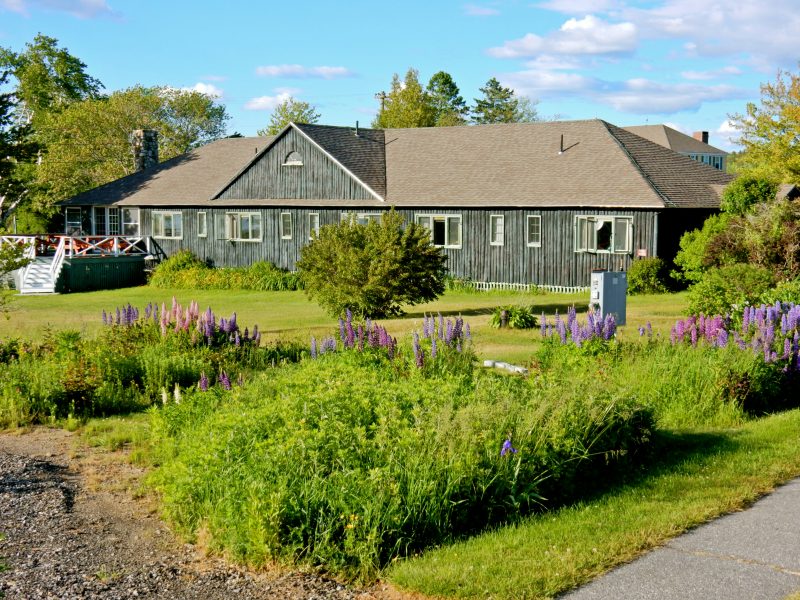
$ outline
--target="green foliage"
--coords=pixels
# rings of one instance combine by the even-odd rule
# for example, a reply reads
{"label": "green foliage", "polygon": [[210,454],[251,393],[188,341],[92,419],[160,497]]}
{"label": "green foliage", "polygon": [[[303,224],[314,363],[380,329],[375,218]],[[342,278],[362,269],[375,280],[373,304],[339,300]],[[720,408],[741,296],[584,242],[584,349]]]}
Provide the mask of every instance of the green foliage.
{"label": "green foliage", "polygon": [[689,288],[689,305],[687,313],[696,315],[703,314],[708,315],[736,313],[740,314],[745,305],[751,305],[757,302],[761,296],[774,285],[774,276],[768,269],[750,264],[738,263],[731,265],[709,269],[700,280]]}
{"label": "green foliage", "polygon": [[704,223],[702,229],[687,232],[680,237],[680,248],[674,260],[675,265],[681,270],[672,272],[672,276],[678,281],[684,283],[691,283],[698,282],[709,268],[738,262],[739,256],[722,255],[712,256],[708,249],[713,239],[727,230],[734,217],[727,213],[710,216]]}
{"label": "green foliage", "polygon": [[[162,453],[157,481],[169,516],[185,534],[209,531],[213,549],[224,550],[239,560],[258,564],[273,559],[317,565],[351,577],[371,578],[392,559],[492,524],[515,518],[545,503],[560,500],[601,472],[607,462],[629,457],[649,436],[650,418],[627,398],[573,387],[543,388],[523,380],[484,373],[473,381],[451,376],[400,375],[365,354],[331,355],[280,370],[220,400],[209,394],[192,394],[154,414],[154,427]],[[506,439],[515,450],[500,455]]]}
{"label": "green foliage", "polygon": [[473,115],[472,119],[475,124],[505,123],[531,122],[539,120],[534,106],[529,99],[517,97],[512,89],[503,87],[496,78],[492,77],[480,90],[484,97],[475,99],[475,105],[472,111]]}
{"label": "green foliage", "polygon": [[796,304],[800,306],[800,278],[779,282],[776,286],[764,292],[758,300],[758,303],[764,303],[768,305],[774,305],[776,301]]}
{"label": "green foliage", "polygon": [[389,94],[384,99],[381,109],[373,122],[373,127],[381,129],[394,128],[429,127],[436,125],[439,114],[429,95],[423,88],[419,81],[419,74],[417,70],[409,68],[402,83],[398,75],[394,73]]}
{"label": "green foliage", "polygon": [[318,236],[301,250],[301,258],[297,263],[308,297],[315,300],[332,316],[342,315],[348,309],[358,316],[382,317],[401,314],[403,304],[416,304],[433,300],[444,291],[445,264],[446,258],[440,250],[431,244],[428,231],[414,223],[403,226],[403,217],[392,210],[383,214],[380,223],[373,221],[363,225],[349,219],[337,224],[322,227]]}
{"label": "green foliage", "polygon": [[666,265],[662,259],[657,257],[646,257],[632,262],[627,274],[628,293],[632,295],[639,294],[656,294],[668,291],[667,284],[667,274]]}
{"label": "green foliage", "polygon": [[258,130],[256,135],[263,136],[277,135],[282,129],[291,122],[301,124],[314,124],[318,122],[321,115],[317,112],[316,107],[306,102],[289,97],[278,105],[273,111],[270,117],[270,123],[266,128]]}
{"label": "green foliage", "polygon": [[739,216],[747,214],[755,205],[767,203],[775,199],[778,185],[773,181],[749,175],[742,175],[726,186],[722,193],[721,204],[722,210],[730,214]]}
{"label": "green foliage", "polygon": [[537,326],[537,319],[533,312],[533,307],[527,306],[507,305],[498,307],[493,310],[489,321],[489,325],[495,328],[500,328],[504,319],[503,313],[505,313],[506,326],[515,329],[529,329]]}
{"label": "green foliage", "polygon": [[443,71],[439,71],[431,77],[426,89],[430,101],[436,113],[435,126],[445,126],[466,125],[469,111],[457,85],[450,74]]}
{"label": "green foliage", "polygon": [[744,148],[742,155],[737,158],[736,165],[740,172],[784,182],[800,183],[800,75],[779,71],[776,82],[762,84],[760,106],[754,103],[747,103],[746,114],[731,115],[731,120],[734,126],[741,134],[739,141]]}
{"label": "green foliage", "polygon": [[208,266],[188,250],[181,250],[158,265],[154,270],[149,280],[149,285],[158,288],[199,289],[210,290],[214,289],[276,291],[297,290],[302,288],[302,282],[299,275],[277,267],[268,262],[258,261],[246,267],[212,268]]}
{"label": "green foliage", "polygon": [[46,146],[47,151],[36,173],[36,184],[46,192],[41,200],[43,212],[50,204],[135,172],[134,159],[130,149],[129,134],[136,129],[152,129],[158,132],[159,159],[163,161],[173,158],[193,148],[224,136],[227,114],[224,107],[203,93],[164,87],[151,87],[135,86],[103,98],[91,99],[70,105],[61,111],[47,115],[38,126],[37,138]]}

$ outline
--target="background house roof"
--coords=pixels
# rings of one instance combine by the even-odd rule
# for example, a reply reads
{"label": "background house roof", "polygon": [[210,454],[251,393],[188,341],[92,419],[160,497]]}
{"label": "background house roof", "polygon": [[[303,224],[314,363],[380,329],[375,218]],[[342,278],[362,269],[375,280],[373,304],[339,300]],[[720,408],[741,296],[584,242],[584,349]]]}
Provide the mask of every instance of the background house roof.
{"label": "background house roof", "polygon": [[227,138],[212,142],[143,171],[126,176],[73,197],[61,204],[68,205],[103,205],[116,204],[137,206],[160,205],[193,205],[209,199],[247,163],[250,158],[272,141],[273,137],[257,137]]}
{"label": "background house roof", "polygon": [[[718,207],[721,188],[733,178],[724,173],[601,120],[573,121],[410,129],[360,130],[357,138],[353,127],[293,125],[391,205],[402,207],[425,206],[458,207],[580,207],[611,208]],[[199,206],[319,206],[364,207],[387,206],[379,200],[291,200],[275,198],[212,199],[277,138],[262,137],[221,139],[140,173],[133,174],[70,199],[66,205]]]}
{"label": "background house roof", "polygon": [[661,124],[649,125],[627,126],[622,128],[626,130],[660,145],[680,153],[716,154],[723,155],[727,155],[728,153],[720,149],[665,125]]}

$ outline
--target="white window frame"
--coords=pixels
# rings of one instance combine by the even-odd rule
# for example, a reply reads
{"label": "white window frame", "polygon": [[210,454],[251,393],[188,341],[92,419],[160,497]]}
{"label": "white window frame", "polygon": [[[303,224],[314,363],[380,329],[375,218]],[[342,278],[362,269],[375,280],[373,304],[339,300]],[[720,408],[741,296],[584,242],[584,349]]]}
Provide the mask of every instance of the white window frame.
{"label": "white window frame", "polygon": [[[65,212],[65,234],[70,235],[81,235],[82,231],[83,217],[81,207],[66,207]],[[74,217],[76,213],[78,217]],[[77,229],[77,232],[72,230]]]}
{"label": "white window frame", "polygon": [[308,239],[313,240],[314,238],[319,236],[320,224],[320,218],[319,213],[308,213],[308,218],[309,232]]}
{"label": "white window frame", "polygon": [[[490,246],[504,246],[505,231],[504,222],[504,215],[498,214],[491,214],[489,217],[490,239]],[[499,231],[497,226],[498,222],[500,226]]]}
{"label": "white window frame", "polygon": [[207,214],[204,210],[197,213],[196,217],[197,237],[204,238],[208,238],[208,221]]}
{"label": "white window frame", "polygon": [[[526,245],[529,247],[541,247],[542,243],[542,220],[541,215],[526,215]],[[531,241],[531,225],[532,221],[537,223],[538,236],[536,241]]]}
{"label": "white window frame", "polygon": [[355,223],[365,225],[373,221],[380,223],[383,213],[366,213],[344,212],[341,215],[341,222],[351,220]]}
{"label": "white window frame", "polygon": [[[261,242],[263,239],[263,220],[260,212],[227,212],[225,215],[225,229],[226,239],[231,241],[246,242]],[[243,220],[248,220],[248,237],[242,237],[241,233]],[[258,224],[258,237],[253,237],[253,224],[256,220]]]}
{"label": "white window frame", "polygon": [[293,223],[292,214],[289,212],[281,212],[280,215],[280,235],[281,239],[287,240],[291,240],[293,236]]}
{"label": "white window frame", "polygon": [[291,150],[286,156],[281,166],[288,167],[299,167],[303,166],[303,162],[302,155],[295,150]]}
{"label": "white window frame", "polygon": [[[601,254],[628,254],[632,253],[633,229],[633,216],[599,215],[576,215],[574,225],[575,252],[583,252]],[[597,232],[607,223],[611,226],[611,235],[608,249],[597,249]]]}
{"label": "white window frame", "polygon": [[[183,228],[182,211],[157,210],[151,213],[151,223],[152,237],[158,239],[183,239]],[[170,234],[167,236],[167,224],[168,220]]]}
{"label": "white window frame", "polygon": [[[120,209],[118,207],[100,206],[94,206],[92,210],[91,228],[93,235],[102,235],[106,236],[121,235]],[[101,232],[98,227],[98,216],[102,218],[103,227]],[[116,221],[115,226],[112,228],[112,220]]]}
{"label": "white window frame", "polygon": [[[462,248],[463,242],[462,214],[441,214],[419,213],[415,215],[415,223],[428,229],[431,241],[436,247],[440,247],[452,249],[458,249]],[[445,225],[444,229],[445,235],[444,244],[435,244],[434,239],[433,223],[437,221],[444,221]],[[454,243],[451,239],[451,221],[457,221],[458,241]]]}
{"label": "white window frame", "polygon": [[[120,226],[122,235],[137,237],[140,235],[140,211],[138,207],[120,207]],[[131,230],[129,233],[129,226]]]}

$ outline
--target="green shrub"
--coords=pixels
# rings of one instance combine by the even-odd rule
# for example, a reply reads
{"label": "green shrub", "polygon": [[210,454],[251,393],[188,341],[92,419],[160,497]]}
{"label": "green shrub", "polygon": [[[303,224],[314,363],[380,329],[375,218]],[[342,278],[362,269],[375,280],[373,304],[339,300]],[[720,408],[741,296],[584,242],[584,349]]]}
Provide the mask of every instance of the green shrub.
{"label": "green shrub", "polygon": [[503,313],[505,313],[506,326],[516,329],[525,329],[532,328],[537,326],[537,319],[533,312],[532,307],[528,306],[507,305],[505,306],[496,307],[493,311],[489,321],[490,326],[497,328],[501,327],[503,319]]}
{"label": "green shrub", "polygon": [[256,262],[247,267],[213,268],[208,266],[187,250],[181,250],[157,266],[151,275],[149,282],[152,287],[187,289],[217,289],[271,291],[281,291],[302,289],[302,284],[299,275],[277,267],[271,263],[263,261]]}
{"label": "green shrub", "polygon": [[763,294],[772,287],[774,280],[772,273],[764,268],[748,264],[737,264],[723,267],[710,269],[699,282],[690,287],[688,297],[689,301],[688,314],[723,315],[732,313],[740,315],[744,306],[756,303]]}
{"label": "green shrub", "polygon": [[[210,532],[212,545],[242,561],[257,563],[275,559],[324,566],[327,570],[356,577],[370,577],[394,558],[505,521],[583,490],[612,462],[629,458],[650,433],[649,413],[638,408],[629,395],[616,396],[604,390],[567,385],[543,386],[533,381],[480,372],[475,378],[397,371],[374,354],[351,352],[324,356],[269,373],[221,398],[217,393],[193,393],[153,414],[162,465],[156,477],[168,515],[184,533]],[[514,448],[500,455],[506,441]]]}
{"label": "green shrub", "polygon": [[431,243],[429,230],[414,223],[403,225],[403,217],[392,210],[383,214],[380,223],[372,221],[366,224],[360,224],[351,219],[338,224],[323,227],[313,241],[302,249],[297,267],[301,274],[308,297],[315,300],[332,316],[339,316],[350,310],[359,317],[383,317],[401,314],[403,304],[415,304],[435,300],[444,290],[446,256]]}
{"label": "green shrub", "polygon": [[734,181],[727,185],[723,191],[721,201],[721,210],[734,215],[745,215],[756,205],[769,202],[775,199],[778,187],[776,183],[766,179],[753,176],[739,176]]}
{"label": "green shrub", "polygon": [[689,284],[699,281],[708,269],[717,266],[734,263],[740,261],[739,252],[736,256],[720,255],[712,255],[709,251],[709,246],[716,237],[727,230],[734,217],[726,212],[710,216],[704,223],[702,228],[687,232],[680,237],[680,249],[673,261],[679,270],[671,272],[672,276],[680,283]]}
{"label": "green shrub", "polygon": [[632,295],[639,294],[656,294],[668,291],[666,283],[667,279],[666,265],[662,259],[658,257],[647,257],[633,261],[627,273],[628,293]]}
{"label": "green shrub", "polygon": [[785,302],[790,302],[796,304],[800,304],[800,278],[787,281],[781,281],[774,287],[763,293],[759,299],[759,303],[764,303],[768,305],[773,305],[776,301]]}

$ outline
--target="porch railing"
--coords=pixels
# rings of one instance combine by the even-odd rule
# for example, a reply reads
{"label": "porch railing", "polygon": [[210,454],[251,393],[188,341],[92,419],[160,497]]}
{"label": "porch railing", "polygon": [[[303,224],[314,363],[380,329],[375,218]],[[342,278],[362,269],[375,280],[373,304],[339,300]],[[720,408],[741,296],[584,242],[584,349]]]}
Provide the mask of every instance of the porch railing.
{"label": "porch railing", "polygon": [[146,255],[151,254],[151,241],[149,236],[84,236],[48,235],[12,235],[0,236],[0,246],[11,244],[26,247],[25,254],[26,258],[51,257],[61,260],[72,257],[107,256]]}

